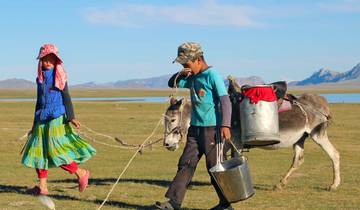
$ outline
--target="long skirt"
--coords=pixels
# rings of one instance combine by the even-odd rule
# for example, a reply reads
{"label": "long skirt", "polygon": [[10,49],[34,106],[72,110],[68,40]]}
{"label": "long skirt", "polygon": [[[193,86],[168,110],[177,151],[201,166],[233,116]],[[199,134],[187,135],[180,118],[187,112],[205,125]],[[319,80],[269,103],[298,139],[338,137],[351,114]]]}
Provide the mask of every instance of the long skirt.
{"label": "long skirt", "polygon": [[38,122],[35,126],[26,146],[24,152],[21,163],[28,167],[40,169],[47,169],[53,167],[57,167],[69,164],[74,161],[79,164],[86,161],[96,154],[96,150],[89,144],[82,139],[74,130],[67,121],[63,115],[48,122]]}

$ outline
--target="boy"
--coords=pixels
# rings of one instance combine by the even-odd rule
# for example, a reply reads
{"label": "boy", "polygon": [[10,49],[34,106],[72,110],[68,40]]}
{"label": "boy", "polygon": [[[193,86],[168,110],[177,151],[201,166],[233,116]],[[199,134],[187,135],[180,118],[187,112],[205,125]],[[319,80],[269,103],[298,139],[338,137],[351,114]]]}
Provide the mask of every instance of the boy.
{"label": "boy", "polygon": [[[180,209],[187,188],[194,174],[197,165],[203,154],[206,156],[206,165],[208,170],[212,167],[216,165],[216,146],[215,144],[217,129],[220,129],[221,139],[231,139],[230,129],[231,121],[231,103],[222,78],[218,72],[212,67],[206,64],[201,47],[198,43],[190,42],[186,42],[178,47],[178,56],[173,62],[179,62],[184,68],[179,74],[177,73],[172,76],[169,81],[169,87],[189,88],[190,92],[192,107],[191,121],[188,133],[186,145],[182,155],[179,160],[177,173],[168,190],[165,196],[170,199],[164,203],[156,202],[155,206],[160,209]],[[219,198],[219,204],[211,209],[218,210],[231,210],[233,209],[220,190],[215,181],[211,176],[211,182],[216,191]]]}

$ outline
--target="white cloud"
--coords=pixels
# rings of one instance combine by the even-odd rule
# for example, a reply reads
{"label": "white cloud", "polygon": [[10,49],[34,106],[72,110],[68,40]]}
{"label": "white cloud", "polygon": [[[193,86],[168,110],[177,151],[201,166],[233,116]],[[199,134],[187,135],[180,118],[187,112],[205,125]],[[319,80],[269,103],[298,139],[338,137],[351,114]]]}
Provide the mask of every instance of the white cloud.
{"label": "white cloud", "polygon": [[196,4],[188,5],[160,6],[137,4],[122,4],[107,8],[87,8],[82,13],[83,17],[89,22],[95,24],[103,24],[121,27],[141,27],[150,24],[157,24],[161,23],[193,25],[210,26],[250,27],[260,27],[263,25],[255,20],[258,12],[256,8],[250,6],[222,4],[215,1],[207,0],[194,3]]}

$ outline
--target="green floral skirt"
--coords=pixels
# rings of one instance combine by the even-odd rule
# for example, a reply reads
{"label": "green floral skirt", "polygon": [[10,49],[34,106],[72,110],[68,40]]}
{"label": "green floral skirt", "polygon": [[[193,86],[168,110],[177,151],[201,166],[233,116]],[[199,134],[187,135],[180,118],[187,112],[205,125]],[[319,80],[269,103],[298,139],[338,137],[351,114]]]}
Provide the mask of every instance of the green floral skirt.
{"label": "green floral skirt", "polygon": [[66,165],[74,161],[77,163],[82,163],[86,161],[96,154],[96,150],[89,144],[84,141],[74,130],[66,120],[65,116],[61,116],[45,123],[40,122],[35,125],[33,132],[30,136],[27,145],[26,145],[22,159],[22,164],[28,167],[42,169],[47,169],[51,167],[58,167],[62,165]]}

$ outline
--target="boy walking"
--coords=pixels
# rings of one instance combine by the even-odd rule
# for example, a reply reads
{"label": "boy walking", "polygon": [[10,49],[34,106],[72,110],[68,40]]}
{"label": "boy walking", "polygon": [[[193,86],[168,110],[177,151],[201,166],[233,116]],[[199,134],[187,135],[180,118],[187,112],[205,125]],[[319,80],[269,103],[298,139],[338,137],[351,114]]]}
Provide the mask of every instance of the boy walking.
{"label": "boy walking", "polygon": [[[184,69],[179,73],[174,74],[169,80],[169,87],[177,87],[190,89],[190,93],[192,106],[191,122],[189,127],[186,145],[182,154],[179,160],[177,173],[168,190],[165,195],[169,200],[165,202],[156,202],[155,206],[159,209],[180,209],[183,200],[188,186],[195,172],[197,164],[204,154],[206,158],[206,166],[208,170],[212,167],[216,165],[216,137],[217,129],[220,129],[221,139],[231,139],[230,129],[231,123],[231,103],[222,78],[215,68],[208,66],[205,61],[202,49],[198,43],[190,42],[186,42],[178,47],[178,56],[174,61],[182,65]],[[209,173],[213,187],[214,187],[219,198],[219,204],[212,208],[214,210],[233,210],[230,204],[223,195],[216,183]]]}

